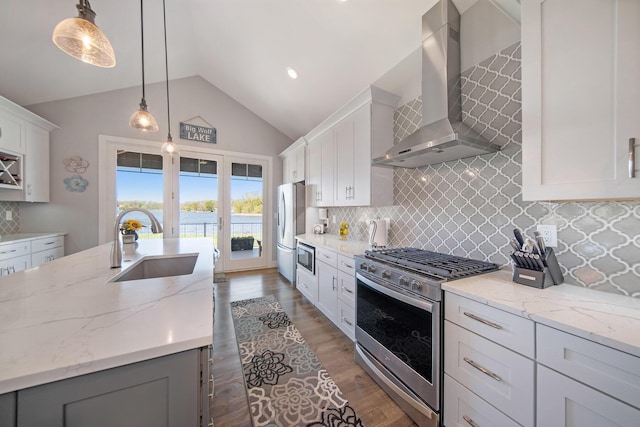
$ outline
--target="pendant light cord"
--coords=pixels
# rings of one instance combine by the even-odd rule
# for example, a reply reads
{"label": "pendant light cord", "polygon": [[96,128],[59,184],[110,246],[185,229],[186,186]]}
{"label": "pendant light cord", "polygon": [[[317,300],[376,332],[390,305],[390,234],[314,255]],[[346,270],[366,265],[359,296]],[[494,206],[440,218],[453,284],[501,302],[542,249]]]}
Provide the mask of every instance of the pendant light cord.
{"label": "pendant light cord", "polygon": [[168,139],[171,139],[170,120],[169,86],[168,73],[168,65],[167,42],[166,18],[166,9],[165,0],[163,0],[163,9],[164,31],[165,57],[165,63],[166,85],[167,108],[168,126]]}
{"label": "pendant light cord", "polygon": [[144,56],[145,58],[144,51],[144,38],[143,15],[143,0],[140,0],[140,8],[141,12],[140,16],[141,24],[141,42],[142,64],[142,95],[143,101],[145,98],[145,65]]}

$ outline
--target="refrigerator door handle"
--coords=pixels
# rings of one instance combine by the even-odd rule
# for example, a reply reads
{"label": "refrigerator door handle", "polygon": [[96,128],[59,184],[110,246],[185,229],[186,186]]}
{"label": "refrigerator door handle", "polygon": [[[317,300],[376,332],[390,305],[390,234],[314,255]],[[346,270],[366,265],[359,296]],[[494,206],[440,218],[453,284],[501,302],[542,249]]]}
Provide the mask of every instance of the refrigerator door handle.
{"label": "refrigerator door handle", "polygon": [[284,194],[283,192],[281,196],[282,212],[282,217],[283,215],[281,228],[282,232],[282,238],[284,238],[286,227],[286,219],[287,221],[286,214],[286,203]]}

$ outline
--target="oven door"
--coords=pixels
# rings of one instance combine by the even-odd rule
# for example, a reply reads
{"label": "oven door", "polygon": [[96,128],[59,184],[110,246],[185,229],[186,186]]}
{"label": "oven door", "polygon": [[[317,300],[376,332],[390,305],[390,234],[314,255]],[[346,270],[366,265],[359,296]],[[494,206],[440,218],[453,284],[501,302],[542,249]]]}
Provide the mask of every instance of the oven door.
{"label": "oven door", "polygon": [[381,370],[390,372],[405,385],[421,400],[434,410],[439,412],[440,352],[440,303],[415,296],[409,296],[398,290],[391,289],[372,280],[357,272],[356,335],[357,344],[376,359],[385,369]]}
{"label": "oven door", "polygon": [[298,242],[297,247],[297,265],[305,269],[312,274],[315,275],[315,248],[302,243]]}

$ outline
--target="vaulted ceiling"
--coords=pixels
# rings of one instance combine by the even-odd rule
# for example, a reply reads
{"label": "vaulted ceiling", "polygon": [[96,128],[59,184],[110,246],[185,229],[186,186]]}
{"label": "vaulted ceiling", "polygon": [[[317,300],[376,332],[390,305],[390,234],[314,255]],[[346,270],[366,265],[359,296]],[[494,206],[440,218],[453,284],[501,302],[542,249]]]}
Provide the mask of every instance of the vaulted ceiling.
{"label": "vaulted ceiling", "polygon": [[[170,79],[199,75],[241,103],[292,139],[302,136],[342,105],[399,63],[420,45],[422,16],[437,0],[166,0]],[[92,0],[91,5],[96,13],[96,23],[110,39],[116,54],[116,68],[104,69],[87,65],[61,52],[51,41],[52,31],[59,21],[76,15],[76,0],[1,0],[0,8],[0,94],[22,106],[141,85],[140,26],[140,2],[135,0]],[[162,24],[162,0],[144,0],[146,83],[164,81],[164,54]],[[478,0],[454,0],[461,12]],[[286,75],[287,66],[296,69],[300,77],[294,81]]]}

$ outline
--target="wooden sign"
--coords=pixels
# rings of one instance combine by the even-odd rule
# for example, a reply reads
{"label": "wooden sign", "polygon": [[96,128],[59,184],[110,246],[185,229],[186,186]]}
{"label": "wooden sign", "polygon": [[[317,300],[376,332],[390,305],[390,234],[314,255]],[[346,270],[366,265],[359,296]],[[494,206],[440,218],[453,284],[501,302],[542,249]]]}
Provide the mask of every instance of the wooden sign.
{"label": "wooden sign", "polygon": [[180,125],[180,138],[188,140],[197,141],[216,144],[216,128],[212,128],[201,126],[193,125],[181,122]]}

